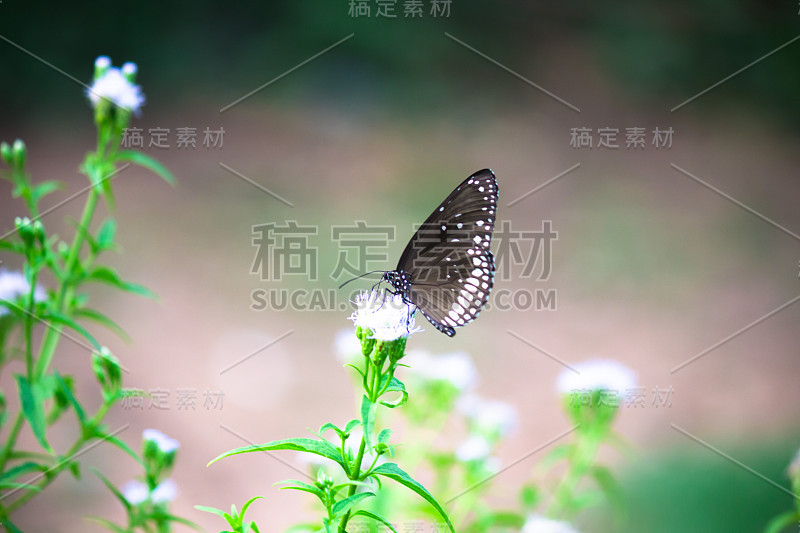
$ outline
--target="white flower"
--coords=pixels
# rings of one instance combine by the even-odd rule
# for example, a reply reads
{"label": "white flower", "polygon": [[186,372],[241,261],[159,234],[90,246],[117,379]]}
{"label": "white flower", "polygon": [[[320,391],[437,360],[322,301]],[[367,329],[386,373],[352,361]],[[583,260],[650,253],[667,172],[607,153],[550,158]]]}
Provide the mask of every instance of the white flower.
{"label": "white flower", "polygon": [[93,82],[92,86],[87,89],[87,95],[95,107],[101,99],[106,99],[112,102],[116,106],[137,113],[145,99],[140,87],[130,82],[123,72],[119,69],[115,67],[110,67],[97,79]]}
{"label": "white flower", "polygon": [[408,353],[406,360],[410,368],[410,372],[425,381],[441,381],[448,382],[460,391],[471,389],[476,385],[478,377],[477,371],[469,355],[464,352],[455,352],[435,357],[426,351],[416,350]]}
{"label": "white flower", "polygon": [[169,453],[175,451],[180,447],[180,443],[175,439],[169,437],[160,431],[155,429],[147,429],[143,431],[143,440],[155,442],[160,451],[164,453]]}
{"label": "white flower", "polygon": [[172,479],[167,479],[161,483],[152,491],[151,496],[152,502],[158,504],[171,502],[176,498],[178,490],[177,485]]}
{"label": "white flower", "polygon": [[96,60],[95,61],[95,68],[98,69],[106,69],[110,67],[111,65],[111,61],[109,57],[107,56],[98,56]]}
{"label": "white flower", "polygon": [[628,389],[636,387],[636,375],[632,370],[616,361],[603,359],[593,359],[573,366],[575,370],[565,369],[557,379],[557,388],[561,393],[566,394],[578,390],[609,390],[623,393]]}
{"label": "white flower", "polygon": [[521,533],[578,533],[569,523],[550,519],[537,515],[531,515],[527,517]]}
{"label": "white flower", "polygon": [[402,296],[378,291],[367,292],[362,290],[354,303],[357,308],[350,318],[356,326],[371,330],[375,339],[383,341],[392,341],[401,338],[422,330],[415,327],[414,308],[403,301]]}
{"label": "white flower", "polygon": [[361,344],[358,338],[350,327],[337,332],[334,343],[336,355],[339,360],[345,362],[353,360],[362,354]]}
{"label": "white flower", "polygon": [[122,493],[125,499],[132,505],[137,505],[147,500],[149,493],[147,485],[139,480],[133,480],[126,483],[122,488]]}
{"label": "white flower", "polygon": [[458,400],[457,409],[468,418],[479,430],[492,433],[496,432],[500,436],[504,436],[517,428],[518,416],[516,408],[512,405],[501,401],[484,399],[476,395],[467,395]]}
{"label": "white flower", "polygon": [[[0,269],[0,300],[6,300],[13,303],[17,301],[28,294],[30,287],[23,273],[9,271],[4,269]],[[45,292],[41,287],[37,286],[34,290],[34,301],[39,302],[45,300],[46,296]],[[4,306],[0,305],[0,316],[8,314],[9,310]]]}
{"label": "white flower", "polygon": [[484,437],[473,435],[459,445],[455,453],[456,457],[459,461],[466,462],[485,459],[491,454],[491,447],[487,440]]}
{"label": "white flower", "polygon": [[138,68],[136,64],[132,62],[127,62],[123,64],[121,71],[129,80],[131,76],[135,76],[138,71]]}

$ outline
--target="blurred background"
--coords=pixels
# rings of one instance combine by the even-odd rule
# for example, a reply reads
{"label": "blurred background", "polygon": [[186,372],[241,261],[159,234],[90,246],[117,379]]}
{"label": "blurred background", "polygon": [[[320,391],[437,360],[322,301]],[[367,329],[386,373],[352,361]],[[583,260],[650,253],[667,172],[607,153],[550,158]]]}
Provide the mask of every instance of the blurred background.
{"label": "blurred background", "polygon": [[[122,254],[106,258],[126,277],[158,292],[158,303],[98,288],[91,296],[134,340],[129,345],[102,331],[97,334],[127,366],[126,386],[167,391],[166,409],[116,407],[108,421],[111,429],[131,424],[119,437],[138,449],[143,428],[157,427],[183,443],[174,476],[181,490],[173,510],[215,532],[222,523],[192,507],[197,504],[226,508],[258,494],[267,497],[249,512],[269,532],[318,516],[308,499],[272,485],[297,473],[268,455],[237,457],[206,468],[206,462],[231,447],[308,434],[306,429],[351,419],[358,399],[333,345],[337,332],[349,327],[346,290],[334,290],[348,275],[333,277],[342,249],[331,228],[365,223],[396,228],[396,235],[369,268],[392,269],[414,228],[464,177],[490,166],[500,181],[499,220],[513,231],[540,231],[545,220],[557,233],[548,280],[524,273],[530,249],[508,259],[495,291],[554,291],[555,306],[493,306],[451,340],[420,321],[426,332],[410,337],[409,346],[437,352],[468,351],[481,373],[478,393],[514,404],[521,414],[520,426],[498,453],[508,465],[568,429],[554,382],[564,367],[529,344],[572,364],[597,356],[619,360],[634,369],[648,396],[645,407],[622,409],[618,428],[632,446],[631,455],[607,454],[628,495],[629,519],[623,531],[760,531],[771,517],[793,505],[791,496],[673,428],[674,424],[786,488],[786,468],[800,444],[798,330],[800,305],[789,305],[746,331],[730,337],[793,299],[798,293],[800,54],[800,18],[796,2],[704,1],[685,3],[451,1],[448,14],[433,15],[426,0],[420,17],[405,17],[405,1],[394,3],[396,18],[379,17],[380,2],[336,1],[243,5],[213,2],[49,4],[4,1],[0,6],[0,140],[25,139],[34,179],[63,179],[69,187],[47,199],[53,206],[86,186],[77,166],[95,143],[92,114],[82,87],[68,76],[89,83],[95,56],[136,62],[147,104],[132,126],[144,129],[145,152],[161,160],[180,180],[175,190],[144,170],[130,168],[114,179]],[[101,531],[83,516],[123,517],[122,508],[88,469],[81,482],[65,476],[20,513],[16,522],[27,531]],[[318,271],[268,280],[254,272],[254,225],[289,223],[319,228],[310,239]],[[298,290],[333,292],[338,300],[324,309],[258,309],[254,293]],[[62,373],[74,373],[85,398],[97,393],[87,352],[63,341],[55,364]],[[500,506],[514,506],[518,486],[533,476],[537,453],[495,478],[492,496]],[[139,472],[130,457],[101,445],[84,456],[119,485]],[[43,218],[50,231],[70,236],[83,203],[76,198]],[[4,182],[0,186],[0,229],[7,231],[24,208]],[[177,147],[178,128],[197,128],[197,148]],[[147,146],[153,128],[169,129],[168,148]],[[204,129],[224,130],[223,146],[202,146]],[[616,147],[598,147],[600,128],[617,129]],[[643,146],[626,149],[628,127],[645,131]],[[223,405],[211,409],[202,405],[205,391],[223,392]],[[570,143],[580,127],[589,131],[593,148]],[[670,146],[653,144],[654,129],[673,131]],[[672,387],[669,405],[653,403],[653,390]],[[586,532],[611,531],[602,520],[578,523]],[[179,397],[196,390],[196,408],[180,404]],[[292,453],[282,459],[300,467]],[[9,269],[16,259],[0,256]]]}

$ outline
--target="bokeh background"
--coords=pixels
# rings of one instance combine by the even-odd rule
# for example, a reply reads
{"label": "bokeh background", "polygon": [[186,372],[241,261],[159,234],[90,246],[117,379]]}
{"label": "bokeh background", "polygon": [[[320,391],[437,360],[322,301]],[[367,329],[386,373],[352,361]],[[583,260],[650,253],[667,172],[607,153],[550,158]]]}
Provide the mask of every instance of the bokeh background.
{"label": "bokeh background", "polygon": [[[800,444],[797,330],[800,306],[791,305],[672,374],[672,369],[790,301],[798,294],[798,208],[800,43],[794,41],[678,109],[670,110],[799,36],[800,18],[796,2],[704,1],[688,3],[452,1],[449,17],[433,17],[426,0],[423,18],[407,19],[398,0],[395,19],[383,18],[350,16],[348,0],[241,4],[211,2],[46,4],[5,0],[0,6],[0,139],[24,138],[29,148],[29,168],[37,179],[63,179],[69,187],[48,199],[53,206],[86,185],[76,168],[95,141],[91,113],[82,87],[41,60],[89,83],[96,55],[137,62],[147,103],[135,127],[171,129],[170,148],[144,150],[165,163],[180,180],[175,190],[141,169],[128,169],[115,179],[122,254],[108,259],[126,276],[158,292],[159,303],[98,289],[91,295],[133,338],[132,344],[98,333],[128,369],[126,386],[169,391],[168,409],[113,410],[110,427],[131,426],[119,436],[137,448],[143,428],[157,427],[183,442],[174,476],[181,490],[173,510],[216,532],[222,523],[192,508],[195,503],[225,508],[255,495],[267,496],[249,512],[270,532],[316,516],[307,498],[272,486],[297,472],[267,455],[240,457],[206,468],[206,462],[228,448],[305,434],[309,428],[350,419],[357,401],[347,371],[334,355],[335,334],[348,326],[347,311],[252,310],[252,292],[261,289],[334,289],[343,280],[330,278],[340,252],[329,228],[361,221],[398,228],[382,268],[392,268],[412,230],[452,188],[473,171],[490,166],[500,179],[501,218],[520,230],[537,230],[548,219],[558,233],[549,281],[520,277],[521,265],[497,289],[556,289],[557,309],[490,310],[451,340],[428,327],[409,344],[438,353],[467,350],[480,370],[479,393],[517,405],[521,425],[499,452],[509,464],[569,428],[554,383],[563,366],[508,333],[513,332],[570,364],[594,357],[616,358],[635,370],[649,397],[645,408],[622,410],[618,429],[632,443],[630,455],[604,455],[621,477],[630,508],[624,531],[759,531],[772,516],[792,506],[792,497],[676,430],[673,423],[786,488],[785,469]],[[80,482],[65,476],[18,515],[25,531],[101,531],[83,516],[123,517],[121,507],[88,469]],[[264,281],[253,273],[252,226],[290,221],[317,226],[319,277]],[[137,473],[134,463],[114,448],[99,446],[84,458],[120,484]],[[533,475],[539,453],[497,477],[492,494],[498,505],[514,505],[516,489]],[[63,342],[56,364],[63,373],[74,373],[86,398],[95,391],[87,352]],[[571,128],[619,128],[619,149],[591,149],[570,147]],[[177,149],[174,132],[181,127],[225,129],[223,148]],[[82,204],[78,198],[45,217],[47,228],[69,236]],[[9,230],[22,207],[0,183],[0,228]],[[352,34],[350,38],[222,113],[221,109]],[[627,127],[647,129],[645,149],[624,148]],[[650,143],[654,127],[674,130],[672,147],[658,149]],[[197,409],[178,409],[178,389],[196,389]],[[288,206],[223,169],[221,162],[290,202]],[[204,390],[225,392],[222,409],[203,409]],[[651,405],[655,387],[674,388],[670,407]],[[228,372],[220,371],[288,332],[292,334]],[[673,163],[758,213],[754,214],[674,168]],[[582,531],[612,531],[606,520],[585,519]],[[579,167],[509,207],[510,203],[579,163]],[[567,106],[528,83],[535,83],[581,111]]]}

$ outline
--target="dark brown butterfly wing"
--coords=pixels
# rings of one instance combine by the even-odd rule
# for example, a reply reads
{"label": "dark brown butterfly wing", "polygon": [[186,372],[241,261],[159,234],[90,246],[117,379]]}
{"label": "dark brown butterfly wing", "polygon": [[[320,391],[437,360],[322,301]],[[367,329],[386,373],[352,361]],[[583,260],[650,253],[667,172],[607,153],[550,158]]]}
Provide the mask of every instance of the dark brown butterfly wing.
{"label": "dark brown butterfly wing", "polygon": [[425,221],[410,240],[397,266],[397,273],[406,273],[411,283],[404,295],[435,327],[449,336],[455,335],[455,328],[465,325],[476,317],[487,301],[493,285],[495,265],[490,249],[496,217],[498,190],[496,179],[491,170],[485,169],[475,173],[461,183]]}

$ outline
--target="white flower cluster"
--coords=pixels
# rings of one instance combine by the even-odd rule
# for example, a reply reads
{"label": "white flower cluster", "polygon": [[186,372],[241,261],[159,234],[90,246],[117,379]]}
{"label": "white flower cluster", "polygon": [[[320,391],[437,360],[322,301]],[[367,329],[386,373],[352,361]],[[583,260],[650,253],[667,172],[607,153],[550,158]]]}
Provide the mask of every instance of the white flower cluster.
{"label": "white flower cluster", "polygon": [[105,56],[99,56],[95,63],[96,71],[102,72],[87,90],[87,95],[95,108],[101,100],[109,101],[119,108],[125,109],[134,113],[138,113],[145,100],[139,85],[134,84],[131,80],[138,70],[134,63],[125,63],[121,69],[111,66],[111,60]]}
{"label": "white flower cluster", "polygon": [[155,504],[159,504],[168,503],[174,500],[177,495],[178,491],[176,483],[172,479],[168,479],[160,483],[151,493],[148,489],[147,485],[141,481],[135,480],[130,481],[123,486],[122,493],[126,500],[132,505],[138,505],[148,500]]}
{"label": "white flower cluster", "polygon": [[456,404],[457,410],[467,418],[470,428],[470,436],[456,448],[455,456],[460,462],[482,461],[486,470],[493,473],[499,471],[501,464],[500,459],[491,454],[498,441],[511,432],[516,428],[518,416],[515,407],[502,401],[485,399],[473,394],[462,395]]}
{"label": "white flower cluster", "polygon": [[[23,273],[0,269],[0,300],[15,302],[29,293],[30,287]],[[37,286],[34,290],[34,301],[40,302],[46,299],[45,291],[41,287]],[[9,310],[4,306],[0,305],[0,316],[8,314]]]}
{"label": "white flower cluster", "polygon": [[396,295],[380,291],[367,292],[362,290],[354,303],[357,309],[350,317],[355,326],[371,330],[375,339],[383,341],[393,341],[422,330],[415,326],[414,307],[405,303],[401,295]]}
{"label": "white flower cluster", "polygon": [[420,350],[413,350],[408,352],[404,361],[410,366],[409,373],[422,381],[431,382],[447,382],[459,391],[472,390],[478,382],[478,372],[468,354],[464,352],[456,352],[435,356],[426,351]]}
{"label": "white flower cluster", "polygon": [[147,429],[143,431],[143,441],[151,441],[155,442],[159,450],[163,453],[168,453],[176,451],[180,446],[180,442],[155,429]]}
{"label": "white flower cluster", "polygon": [[636,375],[631,369],[616,361],[604,359],[593,359],[574,365],[572,369],[565,369],[557,379],[557,389],[564,394],[579,390],[587,390],[594,391],[605,390],[616,391],[622,394],[627,390],[636,387]]}
{"label": "white flower cluster", "polygon": [[517,428],[518,421],[517,409],[513,405],[497,400],[489,400],[470,394],[459,399],[457,408],[479,431],[484,432],[502,437],[507,435]]}

